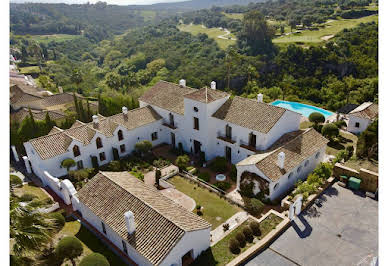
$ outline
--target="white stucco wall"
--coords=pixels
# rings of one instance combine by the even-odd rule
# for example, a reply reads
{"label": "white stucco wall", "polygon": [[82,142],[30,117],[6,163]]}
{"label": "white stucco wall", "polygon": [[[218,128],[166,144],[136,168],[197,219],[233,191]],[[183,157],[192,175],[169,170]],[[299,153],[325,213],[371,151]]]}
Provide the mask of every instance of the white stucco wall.
{"label": "white stucco wall", "polygon": [[[209,229],[187,232],[165,258],[160,265],[166,266],[175,265],[179,266],[182,265],[181,260],[183,255],[185,255],[188,251],[193,250],[193,255],[195,259],[202,251],[207,249],[210,245],[210,227]],[[75,208],[81,213],[83,218],[86,220],[102,234],[112,242],[116,247],[124,252],[122,245],[122,238],[105,223],[106,234],[103,233],[102,226],[101,224],[102,220],[98,217],[86,206],[80,201]],[[124,240],[127,244],[128,256],[135,262],[139,265],[152,265],[147,259],[136,251],[128,242]],[[124,221],[124,214],[122,218]]]}
{"label": "white stucco wall", "polygon": [[[326,144],[325,146],[315,152],[307,158],[300,164],[280,177],[276,182],[273,181],[263,174],[263,172],[258,169],[255,164],[249,165],[236,166],[237,170],[237,187],[239,190],[241,180],[241,176],[243,172],[247,171],[256,174],[269,181],[269,200],[275,200],[288,190],[292,188],[298,180],[305,180],[310,173],[314,170],[319,163],[323,161],[326,148]],[[305,165],[306,161],[310,161],[306,167]],[[275,190],[274,191],[275,184],[279,184]],[[301,167],[300,171],[298,174],[297,169]],[[290,173],[293,173],[291,177],[289,178]],[[315,156],[319,153],[318,157]],[[255,191],[259,193],[259,190]],[[284,159],[287,160],[287,157]]]}
{"label": "white stucco wall", "polygon": [[[355,134],[359,134],[363,132],[372,122],[371,120],[358,117],[349,114],[349,119],[347,127],[347,131],[348,131]],[[359,123],[359,127],[356,127],[356,123]]]}
{"label": "white stucco wall", "polygon": [[[162,126],[162,120],[160,120],[134,129],[130,131],[121,126],[116,129],[112,137],[107,137],[102,134],[97,132],[91,141],[88,145],[84,145],[77,140],[73,140],[69,146],[66,153],[61,154],[55,157],[43,160],[41,158],[29,142],[24,143],[25,149],[28,157],[31,162],[34,173],[42,179],[44,170],[45,170],[55,177],[60,177],[67,174],[67,169],[61,167],[61,162],[67,158],[71,158],[76,162],[82,160],[84,168],[92,168],[92,163],[91,156],[96,156],[100,166],[108,163],[114,159],[113,154],[113,147],[117,148],[120,156],[124,156],[130,154],[134,149],[136,143],[140,141],[147,140],[151,141],[154,147],[166,141],[165,136],[167,131],[166,127]],[[74,158],[73,149],[74,145],[78,145],[80,151],[80,155]],[[101,138],[103,146],[102,148],[97,149],[96,142],[97,137]],[[123,132],[124,139],[119,142],[117,132],[121,129]],[[126,144],[126,152],[120,153],[120,144]],[[152,141],[151,134],[154,132],[158,132],[158,139]],[[101,152],[105,152],[105,160],[101,162],[99,155]],[[78,166],[74,166],[69,170],[76,170]]]}

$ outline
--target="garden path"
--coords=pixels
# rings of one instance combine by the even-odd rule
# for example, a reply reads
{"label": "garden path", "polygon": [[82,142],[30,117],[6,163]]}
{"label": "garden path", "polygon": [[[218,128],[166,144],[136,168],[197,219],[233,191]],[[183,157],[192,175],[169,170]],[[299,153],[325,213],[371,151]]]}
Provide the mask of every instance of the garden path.
{"label": "garden path", "polygon": [[223,238],[246,220],[248,219],[249,215],[247,212],[243,211],[237,213],[228,219],[224,224],[228,223],[229,224],[229,228],[230,229],[225,232],[222,224],[215,229],[211,231],[211,246],[215,245],[215,244]]}

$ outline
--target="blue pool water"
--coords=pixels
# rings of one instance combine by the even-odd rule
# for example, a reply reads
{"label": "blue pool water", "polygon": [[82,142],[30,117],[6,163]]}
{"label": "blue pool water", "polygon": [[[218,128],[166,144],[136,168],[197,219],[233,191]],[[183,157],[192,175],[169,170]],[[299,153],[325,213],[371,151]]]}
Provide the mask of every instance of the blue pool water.
{"label": "blue pool water", "polygon": [[308,117],[311,113],[316,112],[318,112],[325,116],[326,120],[329,116],[333,115],[333,113],[329,111],[313,106],[295,102],[291,102],[279,100],[272,102],[271,105],[282,107],[289,110],[299,113],[306,117]]}

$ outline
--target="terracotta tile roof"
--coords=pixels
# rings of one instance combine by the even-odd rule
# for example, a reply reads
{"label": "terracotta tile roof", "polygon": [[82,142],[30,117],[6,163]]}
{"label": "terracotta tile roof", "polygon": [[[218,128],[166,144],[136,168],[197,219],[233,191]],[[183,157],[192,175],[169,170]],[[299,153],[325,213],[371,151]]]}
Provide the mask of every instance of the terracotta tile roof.
{"label": "terracotta tile roof", "polygon": [[366,103],[364,103],[349,113],[349,115],[351,115],[362,118],[366,119],[373,120],[378,116],[378,105],[374,103],[368,102]]}
{"label": "terracotta tile roof", "polygon": [[[283,139],[278,139],[283,142],[285,139],[292,138],[291,140],[287,142],[283,145],[278,148],[276,148],[278,144],[274,144],[275,149],[269,152],[258,161],[257,160],[256,167],[259,169],[269,178],[273,181],[277,181],[283,175],[302,163],[305,160],[327,144],[328,140],[315,130],[311,128],[306,130],[301,130],[291,133],[287,133]],[[280,152],[285,152],[285,160],[284,169],[280,169],[277,164],[278,156]],[[293,134],[295,137],[291,138]]]}
{"label": "terracotta tile roof", "polygon": [[[153,187],[148,186],[127,172],[100,172],[95,176],[76,194],[80,201],[85,205],[97,216],[142,255],[155,265],[160,264],[163,260],[176,245],[186,232],[211,228],[210,224],[193,213],[188,211],[165,196]],[[136,232],[130,235],[127,232],[124,215],[129,210],[133,212],[136,226]]]}
{"label": "terracotta tile roof", "polygon": [[64,153],[67,152],[67,149],[73,140],[72,138],[62,132],[58,132],[58,133],[46,135],[38,138],[33,139],[29,141],[36,151],[42,159],[46,159],[54,157]]}
{"label": "terracotta tile roof", "polygon": [[205,103],[209,103],[226,97],[230,96],[228,93],[218,90],[207,88],[202,88],[191,93],[184,95],[184,98],[188,98],[193,100]]}
{"label": "terracotta tile roof", "polygon": [[164,81],[159,81],[152,87],[145,92],[139,99],[141,101],[148,103],[148,104],[157,106],[175,113],[183,115],[184,113],[184,95],[197,91],[195,89],[187,87],[181,87],[177,84],[172,83]]}
{"label": "terracotta tile roof", "polygon": [[10,99],[10,103],[16,107],[18,108],[24,106],[26,103],[31,102],[38,100],[42,99],[40,98],[42,97],[38,96],[23,92],[14,92]]}
{"label": "terracotta tile roof", "polygon": [[60,132],[62,132],[64,130],[55,126],[50,130],[51,131],[47,134],[54,134]]}
{"label": "terracotta tile roof", "polygon": [[35,109],[45,109],[50,107],[59,105],[72,104],[74,101],[73,95],[72,95],[68,93],[63,93],[59,94],[56,94],[37,100],[29,102],[25,104],[25,107],[29,107]]}
{"label": "terracotta tile roof", "polygon": [[[67,141],[73,139],[77,140],[85,145],[88,145],[96,133],[99,132],[108,137],[113,136],[113,133],[119,124],[125,127],[129,130],[149,124],[158,120],[162,119],[151,106],[149,106],[128,111],[128,114],[124,116],[122,113],[109,117],[105,117],[99,114],[99,122],[97,127],[94,126],[93,122],[87,123],[83,123],[77,120],[70,128],[54,134],[51,134],[34,139],[29,141],[43,160],[57,156],[66,152],[69,145],[70,145],[71,141]],[[60,144],[53,142],[53,136],[58,136],[61,140]]]}
{"label": "terracotta tile roof", "polygon": [[213,115],[213,117],[253,130],[263,133],[268,133],[281,117],[285,113],[286,109],[274,106],[264,103],[260,103],[254,100],[240,97],[237,96],[232,99],[228,99]]}
{"label": "terracotta tile roof", "polygon": [[[54,120],[64,119],[66,115],[62,113],[57,111],[49,111],[42,110],[44,111],[38,110],[31,110],[31,111],[35,120],[44,120],[48,111],[49,115],[50,119],[56,121]],[[17,111],[11,114],[11,121],[14,122],[22,122],[25,117],[29,116],[29,112],[27,108],[22,108]]]}

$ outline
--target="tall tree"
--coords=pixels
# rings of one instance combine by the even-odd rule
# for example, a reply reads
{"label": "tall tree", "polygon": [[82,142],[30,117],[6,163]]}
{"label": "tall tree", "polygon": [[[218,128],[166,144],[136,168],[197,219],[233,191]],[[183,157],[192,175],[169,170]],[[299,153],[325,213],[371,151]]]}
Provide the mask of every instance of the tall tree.
{"label": "tall tree", "polygon": [[242,49],[245,54],[256,56],[254,55],[265,54],[269,55],[273,53],[274,49],[274,45],[272,43],[272,39],[274,36],[275,32],[274,28],[268,25],[266,20],[264,16],[257,10],[253,10],[245,14],[243,20],[243,27],[241,31],[238,35],[238,41],[237,43],[240,49]]}

